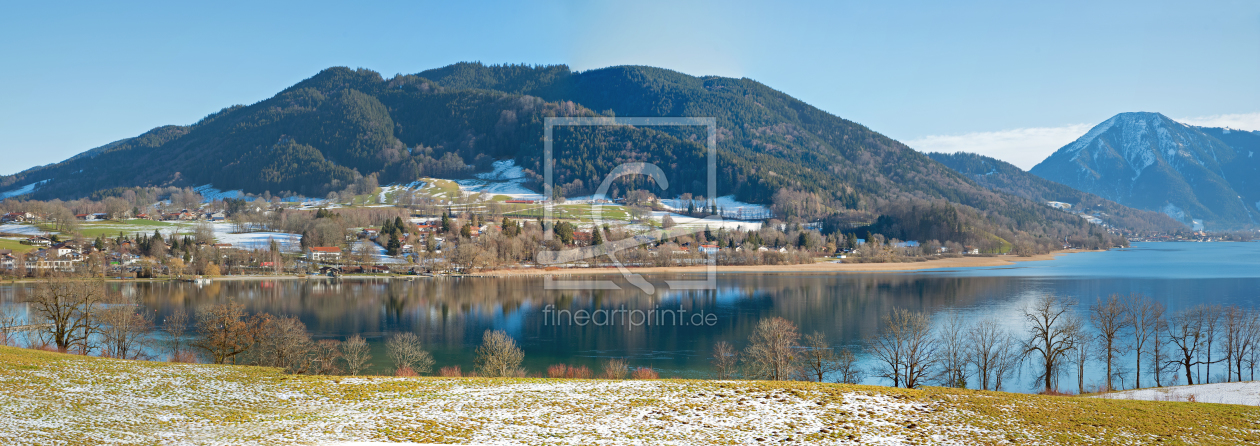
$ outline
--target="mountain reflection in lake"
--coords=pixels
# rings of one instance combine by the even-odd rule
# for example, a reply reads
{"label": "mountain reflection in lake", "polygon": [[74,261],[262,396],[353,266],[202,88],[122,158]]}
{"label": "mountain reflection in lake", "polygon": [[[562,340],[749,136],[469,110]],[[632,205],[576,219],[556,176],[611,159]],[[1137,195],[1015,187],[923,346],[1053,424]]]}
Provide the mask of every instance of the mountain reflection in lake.
{"label": "mountain reflection in lake", "polygon": [[[251,311],[299,317],[316,338],[342,339],[359,333],[373,345],[374,373],[388,373],[390,369],[383,345],[388,334],[410,330],[420,336],[439,367],[453,365],[472,370],[474,350],[484,330],[501,328],[517,339],[526,354],[526,369],[542,373],[548,365],[561,362],[598,368],[604,358],[625,357],[631,366],[652,366],[664,377],[708,377],[709,357],[715,342],[726,341],[741,349],[758,320],[778,315],[796,323],[802,334],[822,331],[833,344],[860,349],[865,339],[878,334],[880,319],[896,306],[930,313],[938,320],[955,310],[971,322],[990,317],[1023,334],[1022,306],[1040,293],[1055,293],[1087,303],[1111,293],[1144,292],[1174,310],[1202,302],[1254,306],[1260,296],[1260,244],[1184,244],[1163,244],[1176,250],[1135,249],[1070,255],[1051,262],[1029,262],[1014,268],[989,268],[913,273],[785,275],[719,274],[717,290],[668,291],[663,276],[649,277],[659,291],[650,296],[623,282],[622,291],[546,291],[541,277],[372,279],[327,279],[219,280],[201,287],[185,283],[110,283],[111,290],[133,294],[161,320],[179,306],[194,312],[200,307],[236,299]],[[1252,266],[1221,276],[1217,267],[1187,276],[1176,261],[1198,258],[1249,259]],[[673,310],[683,321],[637,325],[625,322],[632,311]],[[556,315],[559,310],[626,311],[582,326]],[[0,296],[7,305],[18,305],[29,286],[0,286]],[[1159,257],[1164,255],[1166,272],[1149,270]],[[1137,261],[1146,266],[1139,270],[1124,267]],[[1022,379],[1011,390],[1028,390]],[[869,377],[867,383],[884,384]]]}

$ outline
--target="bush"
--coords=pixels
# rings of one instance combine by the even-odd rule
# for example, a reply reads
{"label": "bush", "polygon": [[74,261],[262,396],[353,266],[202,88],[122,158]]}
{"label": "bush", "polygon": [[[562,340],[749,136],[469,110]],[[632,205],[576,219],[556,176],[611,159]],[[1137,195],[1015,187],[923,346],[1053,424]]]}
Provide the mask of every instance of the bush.
{"label": "bush", "polygon": [[571,366],[564,364],[555,364],[547,368],[547,377],[552,378],[587,379],[592,378],[593,374],[591,370],[585,366]]}
{"label": "bush", "polygon": [[641,367],[634,370],[631,375],[631,379],[642,380],[655,379],[659,379],[659,374],[653,369],[649,367]]}
{"label": "bush", "polygon": [[413,369],[407,366],[404,366],[397,369],[394,376],[405,377],[415,377],[419,376]]}
{"label": "bush", "polygon": [[604,362],[602,377],[606,379],[625,379],[628,373],[627,362],[623,359],[610,359]]}
{"label": "bush", "polygon": [[449,366],[447,367],[442,367],[439,371],[439,376],[444,377],[462,377],[463,375],[460,366]]}
{"label": "bush", "polygon": [[413,374],[431,372],[434,361],[429,353],[423,350],[418,336],[411,332],[395,334],[386,342],[389,356],[399,370],[406,369],[411,370]]}
{"label": "bush", "polygon": [[483,335],[483,344],[476,349],[476,367],[479,375],[489,377],[516,377],[525,375],[525,370],[520,367],[524,356],[523,351],[517,347],[515,341],[502,330],[486,330]]}

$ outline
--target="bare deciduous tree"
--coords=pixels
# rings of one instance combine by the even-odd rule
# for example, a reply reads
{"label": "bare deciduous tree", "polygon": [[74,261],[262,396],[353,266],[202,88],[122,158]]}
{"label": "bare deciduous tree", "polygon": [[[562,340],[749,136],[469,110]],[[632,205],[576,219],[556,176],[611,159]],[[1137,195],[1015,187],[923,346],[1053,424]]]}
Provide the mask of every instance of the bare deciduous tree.
{"label": "bare deciduous tree", "polygon": [[369,347],[364,339],[358,335],[354,335],[341,344],[341,356],[346,364],[346,370],[352,375],[356,375],[365,370],[371,358],[369,351]]}
{"label": "bare deciduous tree", "polygon": [[[1156,344],[1160,342],[1157,336],[1159,323],[1163,320],[1164,309],[1163,305],[1140,293],[1132,293],[1124,301],[1127,317],[1127,325],[1133,332],[1132,342],[1130,346],[1135,354],[1135,388],[1141,388],[1142,364],[1142,354],[1152,347],[1159,348]],[[1156,376],[1160,373],[1157,369]]]}
{"label": "bare deciduous tree", "polygon": [[397,333],[387,341],[386,345],[389,356],[398,370],[409,370],[414,373],[431,373],[434,361],[429,353],[423,349],[419,337],[413,332]]}
{"label": "bare deciduous tree", "polygon": [[187,359],[184,349],[184,336],[187,334],[189,319],[187,311],[183,307],[179,307],[170,315],[163,319],[163,329],[170,338],[169,342],[170,356],[172,361],[179,362]]}
{"label": "bare deciduous tree", "polygon": [[96,313],[105,298],[105,288],[102,281],[69,280],[59,277],[50,276],[38,284],[30,302],[36,316],[49,324],[44,330],[59,351],[66,352],[73,347],[78,348],[80,353],[86,354],[89,350],[88,342],[96,329]]}
{"label": "bare deciduous tree", "polygon": [[480,376],[497,377],[523,376],[525,371],[520,366],[523,361],[524,353],[516,344],[515,340],[501,330],[486,330],[483,335],[483,343],[477,348],[475,360],[476,368]]}
{"label": "bare deciduous tree", "polygon": [[21,319],[16,309],[10,306],[0,306],[0,345],[5,346],[17,346],[16,326],[17,327]]}
{"label": "bare deciduous tree", "polygon": [[1246,311],[1236,305],[1231,305],[1224,308],[1224,312],[1222,319],[1224,333],[1225,361],[1227,365],[1226,382],[1234,381],[1234,374],[1235,358],[1241,360],[1240,349],[1243,348],[1243,339],[1245,327],[1245,321],[1247,317]]}
{"label": "bare deciduous tree", "polygon": [[[1148,365],[1153,371],[1153,377],[1157,387],[1163,387],[1167,370],[1169,366],[1169,351],[1165,341],[1169,326],[1168,322],[1161,311],[1158,317],[1154,319],[1150,341],[1151,349],[1151,357]],[[1175,372],[1173,375],[1175,379]]]}
{"label": "bare deciduous tree", "polygon": [[788,320],[778,317],[772,317],[760,321],[750,337],[750,344],[743,354],[746,366],[747,375],[756,378],[770,380],[785,380],[795,375],[797,367],[797,342],[800,336],[795,325]]}
{"label": "bare deciduous tree", "polygon": [[146,350],[148,337],[153,325],[151,314],[142,311],[137,303],[132,299],[119,294],[112,299],[98,311],[97,317],[99,321],[98,330],[101,336],[101,348],[103,356],[124,359],[145,359],[147,354]]}
{"label": "bare deciduous tree", "polygon": [[728,343],[724,341],[720,341],[715,344],[711,360],[717,379],[729,379],[734,377],[739,358],[738,352]]}
{"label": "bare deciduous tree", "polygon": [[801,352],[802,362],[801,376],[805,381],[825,382],[825,376],[837,371],[838,366],[834,349],[828,345],[824,334],[820,332],[814,332],[813,334],[807,335]]}
{"label": "bare deciduous tree", "polygon": [[1212,356],[1212,347],[1219,335],[1221,324],[1222,308],[1218,305],[1212,305],[1206,307],[1202,314],[1202,338],[1205,348],[1199,350],[1203,353],[1203,358],[1199,361],[1204,365],[1206,369],[1200,377],[1200,383],[1210,383],[1212,378],[1210,371],[1211,363],[1221,362],[1224,358],[1214,360]]}
{"label": "bare deciduous tree", "polygon": [[1043,294],[1022,310],[1025,319],[1030,323],[1028,340],[1023,354],[1037,354],[1041,367],[1035,380],[1043,382],[1043,391],[1054,390],[1057,386],[1057,377],[1061,374],[1068,354],[1078,347],[1081,324],[1081,320],[1070,311],[1075,302],[1063,299],[1051,294]]}
{"label": "bare deciduous tree", "polygon": [[1097,336],[1099,358],[1106,363],[1105,390],[1110,391],[1115,389],[1113,385],[1114,367],[1117,355],[1121,352],[1119,338],[1120,333],[1127,325],[1128,317],[1125,306],[1121,303],[1119,294],[1111,294],[1105,300],[1101,298],[1097,299],[1095,304],[1089,306],[1089,317],[1093,326],[1098,332]]}
{"label": "bare deciduous tree", "polygon": [[836,354],[836,364],[837,382],[848,384],[858,384],[863,378],[864,373],[858,365],[856,356],[852,350],[846,347],[839,350]]}
{"label": "bare deciduous tree", "polygon": [[1087,338],[1083,329],[1077,333],[1080,337],[1076,343],[1076,347],[1071,350],[1068,358],[1072,363],[1076,365],[1078,382],[1078,394],[1086,394],[1086,389],[1084,377],[1086,365],[1092,355],[1091,344]]}
{"label": "bare deciduous tree", "polygon": [[931,337],[931,323],[927,315],[895,307],[892,312],[883,317],[884,332],[870,343],[870,349],[878,362],[877,371],[881,377],[892,380],[894,387],[904,386],[909,389],[920,385],[923,378],[929,370],[936,348]]}
{"label": "bare deciduous tree", "polygon": [[937,366],[936,380],[944,387],[967,388],[967,378],[970,374],[969,369],[969,343],[967,337],[968,330],[958,312],[953,312],[947,318],[940,330],[936,341],[937,351],[935,362]]}
{"label": "bare deciduous tree", "polygon": [[341,342],[334,339],[323,339],[314,343],[311,362],[310,373],[322,375],[335,375],[340,373],[341,369],[338,364],[341,356]]}
{"label": "bare deciduous tree", "polygon": [[252,355],[256,363],[264,366],[281,368],[287,372],[296,374],[305,373],[311,368],[311,355],[314,345],[304,324],[294,316],[267,320],[262,326],[256,347]]}
{"label": "bare deciduous tree", "polygon": [[1168,324],[1168,336],[1176,352],[1168,363],[1183,366],[1188,385],[1196,384],[1193,373],[1194,368],[1202,364],[1200,352],[1202,340],[1204,336],[1204,318],[1208,308],[1202,304],[1195,307],[1182,310],[1174,314]]}
{"label": "bare deciduous tree", "polygon": [[224,364],[230,359],[234,364],[238,355],[245,352],[255,343],[261,327],[266,322],[267,316],[257,315],[247,318],[243,305],[235,302],[230,302],[207,307],[196,313],[198,337],[192,345],[205,351],[214,364]]}
{"label": "bare deciduous tree", "polygon": [[1013,372],[1021,357],[1018,341],[994,319],[986,319],[974,325],[967,331],[968,359],[975,369],[981,390],[1000,390],[1003,379]]}

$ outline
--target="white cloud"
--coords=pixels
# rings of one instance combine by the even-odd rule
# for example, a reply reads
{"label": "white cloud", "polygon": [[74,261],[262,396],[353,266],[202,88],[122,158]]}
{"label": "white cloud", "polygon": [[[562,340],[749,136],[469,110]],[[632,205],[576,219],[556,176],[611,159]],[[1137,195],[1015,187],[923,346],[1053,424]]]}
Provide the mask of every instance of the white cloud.
{"label": "white cloud", "polygon": [[1187,124],[1204,127],[1221,127],[1241,130],[1256,131],[1260,131],[1260,112],[1255,113],[1237,114],[1226,114],[1178,119],[1174,120]]}
{"label": "white cloud", "polygon": [[1094,126],[1086,123],[1058,127],[1028,128],[1014,129],[990,132],[979,132],[956,135],[935,135],[904,141],[909,146],[922,152],[942,152],[946,153],[963,152],[975,153],[999,159],[1013,164],[1025,170],[1030,169],[1060,148],[1074,141]]}

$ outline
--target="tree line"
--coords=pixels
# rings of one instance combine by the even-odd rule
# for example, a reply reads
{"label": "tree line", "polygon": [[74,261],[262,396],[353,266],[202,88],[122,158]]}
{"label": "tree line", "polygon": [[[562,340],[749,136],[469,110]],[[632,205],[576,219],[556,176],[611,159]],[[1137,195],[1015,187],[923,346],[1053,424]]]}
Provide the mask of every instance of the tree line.
{"label": "tree line", "polygon": [[[864,340],[864,352],[829,347],[819,332],[802,338],[792,323],[779,317],[761,320],[742,353],[723,341],[715,345],[710,362],[718,378],[741,377],[775,380],[796,379],[857,383],[864,376],[878,377],[894,387],[916,388],[925,385],[993,390],[1007,389],[1027,366],[1035,391],[1064,392],[1059,382],[1075,376],[1076,392],[1081,394],[1135,388],[1188,384],[1253,380],[1260,355],[1260,312],[1245,307],[1202,304],[1169,313],[1160,302],[1138,293],[1127,295],[1114,294],[1098,299],[1079,313],[1075,301],[1048,294],[1039,296],[1020,310],[1022,329],[1013,329],[994,317],[970,323],[954,312],[935,322],[929,314],[896,307],[882,318],[879,334]],[[1092,366],[1104,372],[1100,383],[1088,383],[1085,377]],[[856,368],[855,353],[866,353],[869,367]]]}

